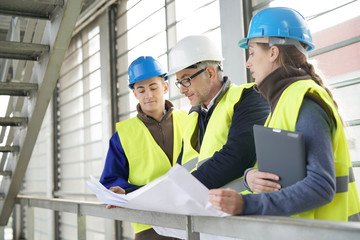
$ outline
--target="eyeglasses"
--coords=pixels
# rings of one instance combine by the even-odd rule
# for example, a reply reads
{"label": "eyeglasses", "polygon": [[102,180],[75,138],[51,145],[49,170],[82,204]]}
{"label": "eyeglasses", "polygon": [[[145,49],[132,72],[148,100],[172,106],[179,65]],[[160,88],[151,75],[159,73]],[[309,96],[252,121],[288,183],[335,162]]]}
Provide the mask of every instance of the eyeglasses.
{"label": "eyeglasses", "polygon": [[181,85],[186,88],[190,86],[191,84],[191,80],[193,79],[203,72],[208,68],[206,67],[202,69],[197,72],[191,76],[187,78],[180,81],[175,82],[175,84],[180,90],[180,85]]}

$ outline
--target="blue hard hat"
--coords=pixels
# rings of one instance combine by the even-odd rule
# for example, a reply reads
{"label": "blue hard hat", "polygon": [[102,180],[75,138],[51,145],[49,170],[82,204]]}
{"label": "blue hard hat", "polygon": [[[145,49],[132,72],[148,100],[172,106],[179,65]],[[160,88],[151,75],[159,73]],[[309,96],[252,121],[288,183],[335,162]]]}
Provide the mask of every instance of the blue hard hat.
{"label": "blue hard hat", "polygon": [[128,69],[129,81],[129,86],[132,90],[133,89],[133,85],[137,82],[153,77],[158,76],[164,77],[166,81],[167,79],[166,72],[163,68],[159,61],[150,56],[141,56],[135,60],[131,63]]}
{"label": "blue hard hat", "polygon": [[249,29],[248,37],[240,40],[238,43],[239,47],[248,49],[248,43],[249,39],[253,38],[270,37],[282,37],[294,39],[306,44],[308,46],[307,51],[311,51],[314,47],[309,29],[307,23],[305,19],[300,13],[293,9],[285,7],[275,7],[263,9],[259,12],[252,18]]}

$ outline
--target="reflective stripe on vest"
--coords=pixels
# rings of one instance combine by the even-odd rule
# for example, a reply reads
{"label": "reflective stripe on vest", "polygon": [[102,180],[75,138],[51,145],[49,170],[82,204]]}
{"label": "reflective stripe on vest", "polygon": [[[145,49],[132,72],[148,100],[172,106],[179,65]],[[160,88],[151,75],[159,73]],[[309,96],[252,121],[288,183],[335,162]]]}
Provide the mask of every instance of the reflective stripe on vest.
{"label": "reflective stripe on vest", "polygon": [[334,118],[336,122],[336,128],[332,132],[332,142],[334,154],[334,159],[336,178],[336,193],[334,198],[330,203],[316,209],[295,215],[293,217],[346,221],[351,220],[359,220],[360,204],[357,190],[352,170],[352,166],[344,131],[341,119],[331,98],[326,91],[312,80],[301,80],[290,85],[282,94],[272,114],[268,118],[264,125],[273,128],[277,128],[285,130],[294,131],[301,106],[305,95],[309,95],[317,99],[328,107],[331,115],[330,118]]}
{"label": "reflective stripe on vest", "polygon": [[237,179],[233,181],[228,183],[222,187],[220,187],[225,189],[227,188],[230,188],[242,194],[246,194],[250,193],[246,188],[243,183],[243,178],[238,178],[240,179]]}
{"label": "reflective stripe on vest", "polygon": [[[184,147],[182,159],[182,164],[187,170],[191,172],[195,170],[212,157],[215,152],[220,150],[226,143],[234,111],[234,106],[240,100],[243,90],[250,88],[255,84],[251,83],[240,86],[236,86],[231,84],[228,90],[216,106],[207,125],[202,144],[199,153],[194,149],[191,143],[194,134],[197,134],[198,113],[194,112],[190,114],[185,128],[184,137]],[[243,185],[241,179],[240,181],[228,183],[233,187],[236,186],[236,189],[242,189]]]}
{"label": "reflective stripe on vest", "polygon": [[360,213],[357,213],[348,217],[348,221],[360,221]]}
{"label": "reflective stripe on vest", "polygon": [[[172,115],[174,139],[173,148],[173,154],[172,165],[170,162],[164,151],[160,147],[153,138],[147,127],[145,125],[140,119],[136,117],[117,123],[116,128],[123,148],[129,164],[129,183],[141,186],[146,184],[152,181],[166,173],[176,161],[179,154],[180,154],[182,143],[182,135],[183,131],[182,127],[187,117],[187,113],[185,111],[173,110]],[[131,223],[136,233],[152,228],[151,226],[137,223]]]}
{"label": "reflective stripe on vest", "polygon": [[198,161],[198,157],[196,157],[188,161],[181,165],[186,169],[186,170],[190,172],[194,169],[195,169]]}
{"label": "reflective stripe on vest", "polygon": [[351,167],[349,167],[349,176],[344,176],[336,177],[336,193],[348,192],[348,187],[349,183],[355,182],[355,176],[354,178],[353,168]]}

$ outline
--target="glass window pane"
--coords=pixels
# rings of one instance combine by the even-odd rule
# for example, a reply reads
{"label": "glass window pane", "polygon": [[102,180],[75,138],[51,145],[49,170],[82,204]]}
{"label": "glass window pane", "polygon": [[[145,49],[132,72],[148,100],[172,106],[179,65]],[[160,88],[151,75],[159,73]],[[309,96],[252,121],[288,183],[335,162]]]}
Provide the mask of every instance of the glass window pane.
{"label": "glass window pane", "polygon": [[159,11],[135,27],[128,31],[128,49],[131,49],[138,45],[142,42],[152,37],[156,34],[161,32],[165,30],[165,10],[164,8]]}
{"label": "glass window pane", "polygon": [[127,8],[129,9],[127,13],[127,25],[128,29],[130,29],[140,22],[142,21],[149,16],[150,16],[155,12],[161,8],[164,7],[165,0],[144,0],[146,1],[141,1],[134,5],[128,2],[127,4]]}
{"label": "glass window pane", "polygon": [[183,20],[177,23],[177,39],[181,39],[187,36],[192,35],[196,35],[204,33],[212,29],[216,28],[220,26],[219,3],[218,1],[214,1],[214,2],[193,12],[190,16]]}
{"label": "glass window pane", "polygon": [[[328,28],[353,18],[359,15],[360,1],[354,1],[348,0],[342,1],[336,0],[318,1],[308,0],[296,1],[280,0],[276,0],[270,3],[271,8],[277,6],[289,7],[293,8],[299,11],[305,18],[309,19],[309,26],[312,32],[313,33],[317,32],[326,28]],[[332,9],[336,9],[334,11],[328,12],[327,11]],[[344,5],[344,7],[339,8],[337,7]]]}

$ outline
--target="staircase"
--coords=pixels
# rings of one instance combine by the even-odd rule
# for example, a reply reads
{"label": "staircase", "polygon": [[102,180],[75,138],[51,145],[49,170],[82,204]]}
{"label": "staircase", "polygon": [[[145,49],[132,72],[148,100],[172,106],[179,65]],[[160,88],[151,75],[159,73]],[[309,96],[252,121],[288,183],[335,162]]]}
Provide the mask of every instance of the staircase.
{"label": "staircase", "polygon": [[19,192],[43,119],[57,81],[64,56],[70,42],[74,27],[82,6],[82,0],[0,0],[0,19],[3,25],[3,19],[11,19],[6,36],[0,38],[0,95],[9,96],[8,104],[0,101],[0,108],[6,108],[5,116],[0,116],[0,151],[2,155],[0,162],[0,226],[6,225],[14,207],[16,197]]}

